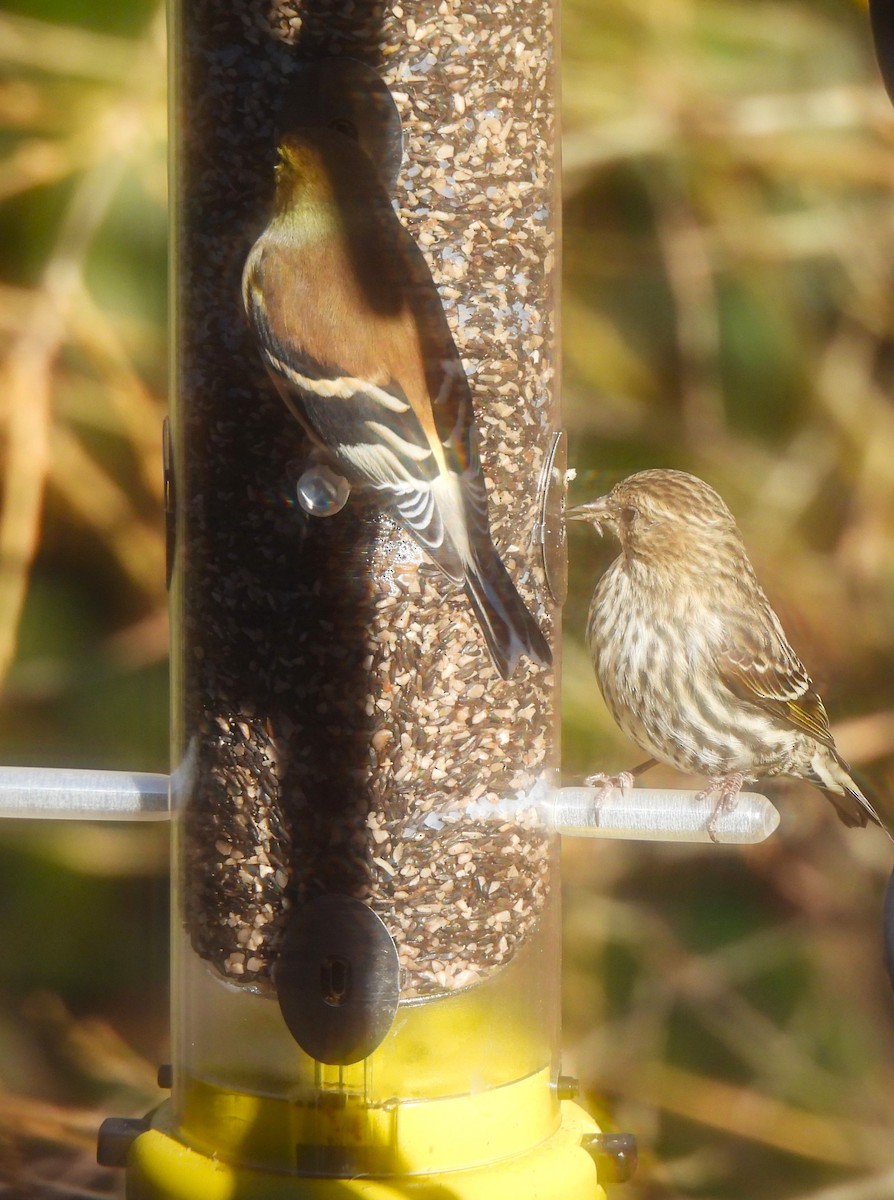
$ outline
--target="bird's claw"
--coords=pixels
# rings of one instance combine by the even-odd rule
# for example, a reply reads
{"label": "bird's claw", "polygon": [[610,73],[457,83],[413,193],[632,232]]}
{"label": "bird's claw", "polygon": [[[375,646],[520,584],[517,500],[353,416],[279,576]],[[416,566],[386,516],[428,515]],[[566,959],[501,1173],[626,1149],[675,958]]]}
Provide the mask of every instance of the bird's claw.
{"label": "bird's claw", "polygon": [[635,777],[632,772],[622,772],[614,776],[599,772],[588,776],[584,780],[586,786],[598,788],[599,792],[595,800],[596,805],[600,804],[615,790],[620,790],[624,795],[632,788]]}
{"label": "bird's claw", "polygon": [[712,794],[717,793],[717,799],[704,827],[711,841],[715,844],[719,844],[719,840],[717,827],[719,819],[723,814],[734,809],[737,798],[745,781],[745,773],[737,773],[733,775],[709,779],[709,786],[697,795],[697,802],[708,799]]}

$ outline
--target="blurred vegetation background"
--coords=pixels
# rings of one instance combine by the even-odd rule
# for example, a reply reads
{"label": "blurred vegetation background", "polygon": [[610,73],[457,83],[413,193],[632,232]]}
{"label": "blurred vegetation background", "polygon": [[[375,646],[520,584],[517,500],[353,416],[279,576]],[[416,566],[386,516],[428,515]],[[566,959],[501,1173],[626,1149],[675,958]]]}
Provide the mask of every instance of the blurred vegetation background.
{"label": "blurred vegetation background", "polygon": [[[876,76],[865,9],[851,0],[566,0],[564,7],[565,214],[564,395],[577,501],[646,465],[690,469],[718,486],[739,518],[756,566],[828,702],[838,741],[894,822],[894,410],[894,114]],[[0,672],[0,761],[167,770],[167,644],[160,455],[165,395],[166,226],[164,13],[151,0],[7,0],[0,15]],[[780,783],[781,832],[760,848],[726,849],[615,843],[566,846],[565,1068],[580,1074],[591,1109],[641,1137],[641,1173],[620,1194],[654,1200],[889,1200],[894,1194],[894,1007],[881,964],[880,903],[893,854],[879,831],[845,831],[818,792]],[[97,1121],[109,1114],[141,1113],[158,1099],[154,1066],[167,1055],[167,841],[160,827],[0,823],[0,1196],[94,1196],[117,1182],[91,1165]],[[573,527],[565,661],[565,760],[568,777],[631,765],[636,755],[612,726],[600,702],[581,636],[592,583],[613,550]]]}

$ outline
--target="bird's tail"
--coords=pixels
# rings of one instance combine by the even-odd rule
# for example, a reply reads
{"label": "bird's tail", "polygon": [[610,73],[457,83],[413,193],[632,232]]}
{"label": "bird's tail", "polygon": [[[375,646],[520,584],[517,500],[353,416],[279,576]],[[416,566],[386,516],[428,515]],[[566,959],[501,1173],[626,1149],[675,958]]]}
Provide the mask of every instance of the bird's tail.
{"label": "bird's tail", "polygon": [[848,827],[865,827],[870,821],[882,827],[891,836],[873,805],[855,781],[847,764],[834,751],[823,764],[814,764],[817,768],[816,781],[833,804],[841,821]]}
{"label": "bird's tail", "polygon": [[552,664],[551,650],[538,624],[523,602],[495,548],[489,543],[481,547],[473,562],[466,562],[464,587],[486,641],[492,660],[503,679],[511,677],[521,656],[525,655],[545,667]]}

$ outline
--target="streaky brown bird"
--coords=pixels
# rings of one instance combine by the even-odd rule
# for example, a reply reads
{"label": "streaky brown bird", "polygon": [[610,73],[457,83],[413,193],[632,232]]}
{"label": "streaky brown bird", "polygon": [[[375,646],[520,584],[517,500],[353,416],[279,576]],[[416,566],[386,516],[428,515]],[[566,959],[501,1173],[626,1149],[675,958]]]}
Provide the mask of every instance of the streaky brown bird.
{"label": "streaky brown bird", "polygon": [[675,470],[656,469],[639,472],[618,483],[607,495],[568,510],[569,519],[589,522],[600,534],[606,529],[617,537],[622,551],[598,581],[589,609],[587,637],[599,686],[613,718],[628,737],[652,757],[688,773],[707,775],[723,806],[730,805],[744,783],[764,777],[789,776],[813,783],[824,792],[847,827],[882,822],[835,747],[825,708],[756,577],[739,530],[727,505],[713,488],[695,476]]}

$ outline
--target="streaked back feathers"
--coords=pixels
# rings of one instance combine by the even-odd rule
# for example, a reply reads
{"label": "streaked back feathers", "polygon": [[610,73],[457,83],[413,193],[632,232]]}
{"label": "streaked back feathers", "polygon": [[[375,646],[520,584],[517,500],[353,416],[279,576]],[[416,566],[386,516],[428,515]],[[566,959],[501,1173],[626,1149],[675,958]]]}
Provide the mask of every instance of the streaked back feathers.
{"label": "streaked back feathers", "polygon": [[622,549],[598,582],[589,611],[588,638],[600,688],[616,721],[651,757],[712,778],[732,795],[744,780],[784,774],[812,782],[828,795],[845,825],[881,824],[878,813],[852,777],[835,744],[823,704],[756,577],[733,516],[717,492],[702,480],[677,470],[646,470],[623,480],[607,494],[569,511],[571,517],[614,532]]}

